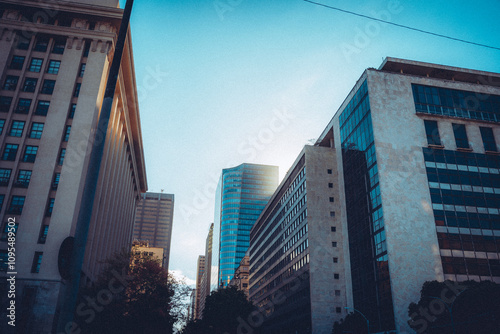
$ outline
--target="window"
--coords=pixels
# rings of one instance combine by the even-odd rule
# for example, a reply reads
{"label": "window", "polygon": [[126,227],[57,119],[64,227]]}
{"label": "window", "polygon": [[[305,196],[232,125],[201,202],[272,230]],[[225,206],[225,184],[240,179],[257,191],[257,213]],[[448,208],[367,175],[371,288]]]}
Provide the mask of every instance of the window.
{"label": "window", "polygon": [[493,130],[492,128],[484,127],[480,127],[481,136],[482,138],[485,151],[496,152],[497,148],[494,135]]}
{"label": "window", "polygon": [[11,226],[9,226],[8,222],[5,222],[3,226],[2,233],[1,237],[0,238],[1,241],[7,241],[8,239],[8,235],[9,231],[12,232],[17,233],[18,228],[19,224],[18,223],[14,223],[13,227],[11,222]]}
{"label": "window", "polygon": [[26,50],[29,48],[30,40],[30,39],[23,37],[25,36],[19,35],[17,36],[18,40],[17,43],[16,48],[22,50]]}
{"label": "window", "polygon": [[50,60],[49,65],[47,69],[47,73],[54,74],[58,74],[61,62],[61,61],[54,60]]}
{"label": "window", "polygon": [[47,241],[46,240],[48,233],[49,225],[42,225],[40,232],[39,239],[38,238],[38,243],[43,244]]}
{"label": "window", "polygon": [[66,151],[66,148],[62,148],[59,155],[58,160],[58,165],[63,165],[65,155]]}
{"label": "window", "polygon": [[19,78],[18,76],[7,75],[3,87],[4,90],[10,90],[12,91],[16,89]]}
{"label": "window", "polygon": [[76,110],[76,106],[78,105],[74,104],[71,104],[68,116],[69,119],[73,119],[74,117],[75,112]]}
{"label": "window", "polygon": [[43,63],[43,59],[39,58],[32,58],[31,61],[30,65],[28,69],[28,71],[33,72],[37,72],[37,73],[41,71],[42,63]]}
{"label": "window", "polygon": [[43,85],[41,91],[42,94],[46,94],[50,95],[53,93],[55,85],[55,80],[51,80],[45,79],[43,83]]}
{"label": "window", "polygon": [[22,212],[25,200],[25,196],[12,196],[10,205],[8,211],[9,214],[16,214],[20,215]]}
{"label": "window", "polygon": [[60,173],[55,173],[54,176],[52,184],[52,190],[57,190],[60,180]]}
{"label": "window", "polygon": [[[87,41],[86,39],[83,53],[83,57],[88,57],[90,49],[90,45],[91,43],[88,39]],[[91,30],[93,30],[92,28]]]}
{"label": "window", "polygon": [[52,215],[55,199],[56,198],[50,198],[48,202],[46,212],[46,216],[49,217]]}
{"label": "window", "polygon": [[333,183],[328,183],[328,187],[331,188],[333,188]]}
{"label": "window", "polygon": [[335,217],[335,212],[334,211],[330,211],[330,217]]}
{"label": "window", "polygon": [[78,97],[80,93],[81,83],[76,83],[74,92],[73,96],[76,97]]}
{"label": "window", "polygon": [[327,169],[327,173],[330,174],[332,174],[332,169]]}
{"label": "window", "polygon": [[37,38],[35,45],[33,49],[35,51],[44,52],[48,51],[47,50],[49,39],[46,37],[41,36]]}
{"label": "window", "polygon": [[30,185],[29,184],[31,178],[32,172],[31,170],[19,170],[17,178],[15,184],[16,187],[26,188]]}
{"label": "window", "polygon": [[21,137],[22,135],[25,123],[24,121],[19,121],[13,120],[11,126],[10,131],[8,135],[10,136],[17,137]]}
{"label": "window", "polygon": [[65,133],[63,139],[64,142],[67,142],[69,139],[71,129],[71,125],[67,125],[65,131]]}
{"label": "window", "polygon": [[439,132],[438,127],[438,125],[436,121],[424,120],[424,124],[427,138],[428,145],[436,145],[440,146],[441,144]]}
{"label": "window", "polygon": [[27,145],[25,149],[25,152],[23,158],[23,162],[31,162],[31,163],[35,162],[36,156],[37,154],[38,146],[33,146]]}
{"label": "window", "polygon": [[0,119],[0,135],[2,134],[5,123],[5,119]]}
{"label": "window", "polygon": [[17,153],[18,149],[18,145],[16,144],[6,144],[4,150],[2,157],[2,160],[7,161],[14,161],[16,158]]}
{"label": "window", "polygon": [[340,314],[341,312],[341,307],[336,307],[336,313]]}
{"label": "window", "polygon": [[17,106],[15,110],[16,113],[28,114],[32,101],[31,99],[19,98]]}
{"label": "window", "polygon": [[8,265],[8,251],[6,250],[0,250],[0,271],[7,271]]}
{"label": "window", "polygon": [[341,295],[341,291],[339,290],[335,290],[335,296],[340,296]]}
{"label": "window", "polygon": [[0,96],[0,112],[8,112],[10,108],[12,101],[12,97]]}
{"label": "window", "polygon": [[10,69],[14,69],[21,70],[23,66],[25,58],[24,56],[13,56],[13,57],[10,64]]}
{"label": "window", "polygon": [[331,232],[336,232],[336,227],[335,226],[331,226]]}
{"label": "window", "polygon": [[332,203],[334,202],[334,197],[329,197],[329,202],[333,202]]}
{"label": "window", "polygon": [[332,247],[337,247],[337,242],[332,242]]}
{"label": "window", "polygon": [[36,139],[40,139],[42,135],[44,124],[44,123],[33,122],[31,128],[29,136],[29,138]]}
{"label": "window", "polygon": [[39,100],[35,111],[35,115],[47,116],[45,115],[47,115],[50,104],[50,101],[47,101]]}
{"label": "window", "polygon": [[39,273],[42,261],[43,253],[44,252],[35,252],[33,263],[31,271],[33,273]]}
{"label": "window", "polygon": [[338,257],[333,257],[333,263],[338,263]]}
{"label": "window", "polygon": [[468,138],[467,137],[466,128],[464,124],[452,124],[457,148],[469,148]]}
{"label": "window", "polygon": [[334,273],[334,279],[339,279],[339,274],[338,273]]}
{"label": "window", "polygon": [[66,40],[64,39],[57,39],[54,41],[54,45],[52,49],[52,53],[57,54],[63,54],[66,42]]}
{"label": "window", "polygon": [[84,73],[86,65],[85,63],[82,63],[80,67],[79,77],[83,77],[84,75]]}
{"label": "window", "polygon": [[35,92],[36,87],[37,83],[37,79],[36,78],[32,78],[26,77],[25,80],[22,90],[25,92]]}
{"label": "window", "polygon": [[4,168],[0,169],[0,186],[8,186],[8,182],[9,183],[12,170],[10,169],[2,169]]}

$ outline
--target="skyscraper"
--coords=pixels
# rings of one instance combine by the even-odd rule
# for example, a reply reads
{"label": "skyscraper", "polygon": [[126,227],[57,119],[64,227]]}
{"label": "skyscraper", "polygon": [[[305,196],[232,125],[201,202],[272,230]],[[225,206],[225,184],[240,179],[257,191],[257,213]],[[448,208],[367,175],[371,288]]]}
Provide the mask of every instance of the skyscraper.
{"label": "skyscraper", "polygon": [[195,319],[199,319],[201,318],[200,311],[200,300],[201,290],[202,280],[204,273],[206,269],[205,260],[205,256],[203,255],[199,255],[197,262],[196,286],[195,306],[194,313],[194,317]]}
{"label": "skyscraper", "polygon": [[214,223],[214,234],[219,234],[220,241],[217,249],[219,257],[216,262],[212,262],[212,266],[218,263],[218,277],[217,282],[218,286],[227,286],[249,246],[250,230],[270,198],[277,186],[278,180],[278,167],[245,163],[236,167],[223,170],[219,183],[216,201],[216,216],[220,213],[220,219]]}
{"label": "skyscraper", "polygon": [[[53,3],[18,0],[20,1],[1,1],[0,24],[2,35],[0,42],[0,134],[0,187],[2,235],[0,242],[0,262],[1,290],[6,292],[7,256],[6,229],[9,221],[15,220],[16,236],[16,295],[17,329],[23,332],[51,332],[61,307],[60,292],[67,282],[58,265],[58,256],[61,245],[66,238],[73,236],[80,209],[81,199],[87,173],[90,152],[104,93],[109,68],[123,11],[117,7],[118,1],[73,1]],[[106,139],[81,275],[83,284],[95,281],[104,266],[103,261],[118,250],[130,247],[136,205],[140,195],[147,187],[130,33],[126,41]],[[6,319],[3,306],[1,316]]]}
{"label": "skyscraper", "polygon": [[500,283],[500,159],[498,153],[500,145],[500,74],[392,58],[387,58],[378,69],[367,69],[323,132],[315,145],[336,148],[339,183],[345,195],[341,197],[343,214],[342,219],[345,241],[349,245],[350,275],[352,282],[352,295],[348,295],[348,306],[356,308],[368,318],[371,332],[389,331],[410,332],[408,324],[408,303],[418,300],[422,283],[429,280],[491,280]]}
{"label": "skyscraper", "polygon": [[174,204],[174,194],[156,193],[148,193],[143,194],[137,208],[135,219],[133,238],[135,240],[144,241],[148,242],[150,247],[158,247],[164,249],[164,254],[163,267],[168,271],[170,249],[172,229]]}
{"label": "skyscraper", "polygon": [[205,305],[205,300],[208,295],[210,295],[211,290],[210,288],[212,260],[213,238],[213,232],[214,224],[211,222],[210,226],[206,241],[205,258],[205,267],[200,288],[200,296],[198,317],[202,318],[203,313]]}

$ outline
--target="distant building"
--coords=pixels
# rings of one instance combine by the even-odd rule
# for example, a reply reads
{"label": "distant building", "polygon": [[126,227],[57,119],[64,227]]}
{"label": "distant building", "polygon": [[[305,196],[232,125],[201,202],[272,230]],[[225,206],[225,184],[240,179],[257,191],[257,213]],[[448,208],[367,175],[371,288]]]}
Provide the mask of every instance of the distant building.
{"label": "distant building", "polygon": [[[389,331],[400,333],[412,332],[408,324],[408,304],[419,300],[421,286],[425,281],[450,279],[455,281],[474,280],[478,281],[489,280],[500,282],[500,74],[393,58],[387,58],[378,69],[370,68],[365,71],[319,138],[316,145],[335,150],[339,179],[344,243],[349,245],[349,262],[348,279],[353,285],[347,289],[349,312],[353,307],[368,318],[371,333]],[[415,320],[423,319],[425,314],[415,315]]]}
{"label": "distant building", "polygon": [[152,247],[159,247],[164,249],[164,256],[163,267],[168,271],[170,249],[173,220],[174,198],[174,194],[158,193],[148,193],[143,194],[137,208],[135,219],[133,238],[134,240],[145,241]]}
{"label": "distant building", "polygon": [[234,286],[238,288],[238,290],[243,291],[248,299],[249,293],[248,294],[249,272],[249,256],[247,255],[246,254],[240,262],[240,264],[236,270],[234,275],[229,284],[229,286]]}
{"label": "distant building", "polygon": [[329,148],[306,146],[299,155],[251,230],[249,254],[250,258],[249,298],[262,311],[264,324],[259,329],[259,333],[331,333],[334,322],[344,317],[347,304],[346,269],[344,242],[342,236],[343,228],[340,222],[340,199],[335,151]]}
{"label": "distant building", "polygon": [[213,230],[213,225],[215,224],[211,223],[206,241],[205,260],[205,269],[203,274],[201,283],[200,287],[200,291],[199,308],[198,318],[202,318],[205,305],[205,301],[206,297],[210,295],[210,287],[212,260],[212,250]]}
{"label": "distant building", "polygon": [[197,293],[196,289],[193,289],[191,292],[190,296],[190,300],[188,308],[188,312],[187,319],[188,321],[192,321],[195,320],[195,315],[196,297]]}
{"label": "distant building", "polygon": [[[16,237],[16,330],[25,333],[49,333],[54,330],[62,304],[62,292],[67,283],[61,276],[58,266],[58,255],[61,244],[68,237],[73,236],[79,213],[93,139],[101,107],[109,69],[123,12],[118,6],[118,0],[56,2],[19,0],[14,1],[0,0],[0,222],[2,235],[0,239],[0,291],[6,291],[7,261],[7,229],[9,220],[15,219]],[[91,219],[82,270],[82,284],[88,284],[95,281],[104,267],[104,260],[120,250],[130,248],[136,205],[142,192],[147,190],[146,176],[131,39],[129,34],[126,40],[112,108]],[[3,327],[7,321],[1,321],[0,332],[9,332]],[[1,307],[0,316],[5,319],[5,308]]]}
{"label": "distant building", "polygon": [[245,163],[233,168],[223,169],[219,183],[219,189],[216,200],[216,210],[220,209],[220,213],[216,212],[216,218],[220,219],[214,222],[214,234],[218,234],[219,240],[218,249],[214,250],[218,255],[217,262],[212,261],[212,265],[218,264],[218,286],[225,287],[229,283],[249,246],[250,230],[276,188],[278,181],[278,167]]}
{"label": "distant building", "polygon": [[198,258],[197,265],[196,286],[196,293],[194,318],[199,319],[201,318],[200,309],[200,298],[201,292],[202,278],[206,269],[205,262],[205,256],[201,255]]}
{"label": "distant building", "polygon": [[133,242],[131,251],[135,261],[130,264],[133,265],[145,258],[149,258],[154,260],[158,260],[160,262],[160,266],[163,266],[164,260],[164,249],[159,247],[150,247],[147,242],[138,242]]}

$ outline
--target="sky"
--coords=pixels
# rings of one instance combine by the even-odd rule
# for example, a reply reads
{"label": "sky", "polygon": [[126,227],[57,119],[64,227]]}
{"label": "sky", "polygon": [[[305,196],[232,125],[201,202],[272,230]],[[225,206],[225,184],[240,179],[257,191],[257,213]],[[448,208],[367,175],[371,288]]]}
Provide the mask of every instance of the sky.
{"label": "sky", "polygon": [[[148,185],[148,191],[175,194],[175,202],[169,270],[186,277],[188,283],[195,283],[197,257],[205,253],[205,242],[210,224],[214,218],[215,189],[222,169],[236,166],[242,163],[257,163],[280,166],[280,181],[304,146],[313,143],[326,126],[358,79],[366,68],[378,68],[387,56],[500,73],[500,50],[482,47],[426,34],[367,19],[299,0],[141,0],[134,3],[131,20],[132,39]],[[331,0],[316,0],[322,4],[439,34],[500,48],[499,1],[425,0],[416,1],[374,0],[358,2]]]}

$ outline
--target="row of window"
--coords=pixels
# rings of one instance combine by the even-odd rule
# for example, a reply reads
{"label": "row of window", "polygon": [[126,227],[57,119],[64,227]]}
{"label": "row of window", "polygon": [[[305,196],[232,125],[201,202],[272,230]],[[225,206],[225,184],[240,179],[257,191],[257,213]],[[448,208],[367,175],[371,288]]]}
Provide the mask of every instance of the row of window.
{"label": "row of window", "polygon": [[[22,137],[23,132],[25,125],[25,121],[13,120],[9,131],[7,136],[18,137]],[[28,137],[32,139],[40,139],[44,128],[44,123],[37,122],[33,122],[31,126],[31,130],[29,132]],[[2,134],[5,122],[5,119],[0,119],[0,135]],[[64,138],[66,142],[69,137],[69,132],[71,127],[66,129],[66,135]]]}
{"label": "row of window", "polygon": [[[37,73],[41,72],[43,63],[43,58],[32,58],[27,68],[27,71]],[[25,60],[24,56],[13,55],[9,68],[12,69],[20,70],[23,68]],[[60,69],[61,61],[59,60],[49,60],[49,62],[45,72],[51,74],[58,74]],[[80,69],[80,76],[83,76],[83,72],[86,66],[81,66],[84,67]],[[84,65],[86,64],[81,64]]]}
{"label": "row of window", "polygon": [[[19,76],[7,75],[3,85],[3,89],[12,91],[16,90],[19,79]],[[21,89],[24,92],[35,92],[36,87],[38,82],[38,78],[26,77],[23,85]],[[52,95],[54,91],[56,80],[44,79],[40,92],[41,94]],[[74,97],[78,97],[80,93],[81,83],[76,83],[73,94]]]}
{"label": "row of window", "polygon": [[[33,48],[33,51],[42,52],[46,52],[48,49],[50,38],[46,36],[41,35],[36,38]],[[63,54],[65,49],[66,42],[66,38],[56,38],[53,43],[51,52],[55,54]],[[22,37],[23,36],[18,36],[17,49],[23,50],[27,50],[29,47],[30,40]]]}
{"label": "row of window", "polygon": [[[17,156],[19,145],[6,143],[0,160],[9,161],[15,161]],[[21,161],[26,162],[34,163],[38,152],[38,146],[26,145],[25,147],[24,154]],[[64,159],[66,152],[66,148],[61,148],[59,155],[57,159],[58,165],[63,165]]]}
{"label": "row of window", "polygon": [[[44,252],[35,252],[32,265],[31,272],[34,273],[39,273],[42,261],[43,253]],[[8,251],[6,250],[0,250],[0,271],[8,271]]]}
{"label": "row of window", "polygon": [[[27,170],[19,169],[16,180],[14,182],[14,187],[28,188],[30,182],[32,174],[32,170]],[[0,186],[8,186],[12,173],[12,169],[2,168],[0,170]],[[56,190],[58,186],[60,178],[60,173],[55,173],[54,176],[53,181],[51,186],[52,190]]]}
{"label": "row of window", "polygon": [[[11,197],[10,203],[7,209],[7,213],[10,214],[20,215],[22,214],[25,202],[25,196],[13,195]],[[45,214],[46,217],[50,217],[52,215],[55,199],[56,198],[49,198],[46,209]],[[54,177],[53,186],[57,187],[57,185],[59,182],[59,177],[56,173],[57,177]],[[0,211],[3,204],[5,195],[0,195]],[[31,177],[31,170],[26,172],[30,172],[29,177]]]}

